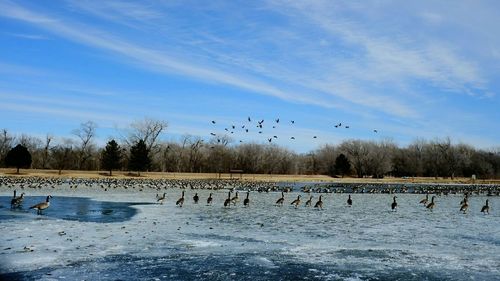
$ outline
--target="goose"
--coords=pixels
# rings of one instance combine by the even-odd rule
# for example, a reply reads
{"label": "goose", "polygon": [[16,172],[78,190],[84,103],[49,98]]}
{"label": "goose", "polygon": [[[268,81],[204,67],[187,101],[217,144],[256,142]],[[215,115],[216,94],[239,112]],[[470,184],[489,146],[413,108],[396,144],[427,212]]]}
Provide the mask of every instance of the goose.
{"label": "goose", "polygon": [[426,205],[428,202],[428,196],[430,195],[426,194],[426,197],[419,202],[421,204]]}
{"label": "goose", "polygon": [[176,201],[176,205],[179,205],[177,206],[182,207],[184,202],[184,196],[185,192],[183,191],[182,190],[182,194],[181,198],[180,198]]}
{"label": "goose", "polygon": [[348,195],[347,203],[350,208],[352,206],[352,202],[351,195]]}
{"label": "goose", "polygon": [[484,206],[482,207],[481,212],[484,213],[485,213],[489,214],[489,210],[488,199],[487,199]]}
{"label": "goose", "polygon": [[163,203],[166,198],[166,193],[163,193],[163,195],[161,197],[157,195],[157,201],[159,204],[163,204]]}
{"label": "goose", "polygon": [[281,192],[281,198],[278,199],[275,204],[276,205],[282,206],[284,202],[284,194],[285,193]]}
{"label": "goose", "polygon": [[466,212],[469,206],[467,200],[467,198],[464,198],[463,203],[461,206],[460,211],[464,213],[465,215],[466,213]]}
{"label": "goose", "polygon": [[398,197],[394,196],[393,199],[393,201],[391,205],[391,208],[394,212],[396,210],[397,206],[396,198]]}
{"label": "goose", "polygon": [[314,207],[317,208],[318,208],[322,209],[323,205],[322,198],[321,194],[320,196]]}
{"label": "goose", "polygon": [[14,206],[16,199],[16,190],[14,190],[12,199],[11,200],[11,208],[14,208]]}
{"label": "goose", "polygon": [[247,195],[243,202],[244,204],[244,206],[249,206],[249,191],[247,191]]}
{"label": "goose", "polygon": [[16,191],[14,191],[14,196],[11,201],[11,208],[15,208],[19,207],[22,203],[24,198],[24,191],[20,196],[16,197],[15,194],[16,196]]}
{"label": "goose", "polygon": [[42,202],[30,207],[29,209],[35,209],[37,210],[37,214],[42,214],[42,210],[43,210],[47,209],[50,205],[49,199],[53,197],[50,195],[48,195],[45,202]]}
{"label": "goose", "polygon": [[197,204],[199,200],[199,198],[198,193],[194,193],[196,194],[193,196],[194,203]]}
{"label": "goose", "polygon": [[232,198],[231,199],[231,203],[234,205],[240,201],[238,193],[238,191],[236,191],[236,193],[234,197]]}
{"label": "goose", "polygon": [[207,199],[207,205],[211,205],[213,200],[212,195],[212,193],[210,193],[208,198]]}
{"label": "goose", "polygon": [[297,199],[296,199],[290,203],[292,204],[290,205],[295,205],[295,208],[297,208],[301,201],[301,199],[300,201],[301,195],[298,195]]}
{"label": "goose", "polygon": [[313,196],[310,196],[308,200],[306,201],[305,205],[306,207],[310,207],[312,203],[312,200]]}
{"label": "goose", "polygon": [[432,196],[431,201],[426,207],[426,208],[431,210],[432,211],[435,205],[434,200],[435,196]]}
{"label": "goose", "polygon": [[231,191],[228,192],[228,197],[224,202],[224,207],[229,207],[231,202]]}

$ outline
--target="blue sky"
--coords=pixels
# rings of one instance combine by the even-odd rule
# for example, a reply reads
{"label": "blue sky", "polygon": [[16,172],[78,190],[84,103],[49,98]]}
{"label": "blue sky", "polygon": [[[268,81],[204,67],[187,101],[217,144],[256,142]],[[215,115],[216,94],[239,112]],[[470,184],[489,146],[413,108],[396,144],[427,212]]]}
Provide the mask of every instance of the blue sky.
{"label": "blue sky", "polygon": [[[0,1],[0,127],[17,134],[70,136],[72,130],[90,119],[98,124],[98,137],[100,142],[116,136],[133,121],[146,117],[167,120],[169,125],[163,139],[175,140],[186,133],[210,139],[210,133],[222,134],[233,124],[237,128],[231,136],[234,141],[266,143],[268,138],[276,135],[275,143],[300,152],[314,149],[325,143],[337,144],[346,139],[379,140],[389,138],[403,146],[418,138],[430,139],[449,137],[456,143],[463,142],[481,148],[499,147],[500,141],[500,76],[500,37],[497,29],[500,24],[500,3],[496,1],[147,1]],[[265,119],[261,135],[254,121]],[[340,122],[350,128],[334,128]],[[250,130],[248,134],[240,127],[244,125]],[[253,123],[246,122],[249,115]],[[272,122],[279,117],[281,123]]]}

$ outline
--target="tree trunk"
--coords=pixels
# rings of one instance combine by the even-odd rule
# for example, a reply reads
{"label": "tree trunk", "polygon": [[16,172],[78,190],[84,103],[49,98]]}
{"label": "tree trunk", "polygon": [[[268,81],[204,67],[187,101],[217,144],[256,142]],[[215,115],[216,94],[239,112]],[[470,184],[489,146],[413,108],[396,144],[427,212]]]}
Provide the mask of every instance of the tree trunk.
{"label": "tree trunk", "polygon": [[112,169],[109,170],[109,175],[112,176]]}
{"label": "tree trunk", "polygon": [[15,173],[19,174],[20,167],[19,169],[19,167],[15,167],[17,168],[17,172]]}

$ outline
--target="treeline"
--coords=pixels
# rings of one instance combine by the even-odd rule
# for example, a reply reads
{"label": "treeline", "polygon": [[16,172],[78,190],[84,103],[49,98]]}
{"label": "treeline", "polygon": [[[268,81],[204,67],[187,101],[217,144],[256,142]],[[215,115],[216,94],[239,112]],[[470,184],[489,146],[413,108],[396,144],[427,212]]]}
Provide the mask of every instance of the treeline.
{"label": "treeline", "polygon": [[327,145],[305,154],[300,154],[274,144],[242,143],[234,144],[229,136],[216,136],[208,140],[196,136],[186,135],[176,142],[161,141],[160,137],[167,127],[167,123],[161,120],[145,119],[131,124],[122,137],[109,141],[103,148],[95,144],[95,133],[97,125],[90,121],[82,124],[72,132],[72,138],[58,139],[51,135],[47,135],[43,138],[26,135],[14,136],[5,129],[1,131],[0,142],[0,167],[17,167],[22,159],[15,156],[14,149],[22,150],[19,146],[26,148],[30,155],[29,164],[27,158],[23,165],[32,168],[39,169],[108,171],[117,170],[136,172],[146,171],[179,172],[225,173],[231,170],[241,170],[245,173],[266,174],[321,174],[333,176],[348,176],[381,178],[388,175],[397,177],[412,176],[441,177],[470,177],[474,175],[478,178],[500,178],[500,150],[480,150],[466,144],[453,144],[449,138],[438,140],[417,140],[406,147],[400,147],[390,140],[379,141],[347,140],[337,145]]}

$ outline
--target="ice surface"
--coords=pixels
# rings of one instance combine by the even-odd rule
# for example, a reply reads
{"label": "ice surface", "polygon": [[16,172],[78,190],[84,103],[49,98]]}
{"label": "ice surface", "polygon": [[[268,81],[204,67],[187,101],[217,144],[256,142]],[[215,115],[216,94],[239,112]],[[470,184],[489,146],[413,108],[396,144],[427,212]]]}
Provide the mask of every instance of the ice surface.
{"label": "ice surface", "polygon": [[[459,212],[460,195],[436,196],[436,208],[431,212],[418,203],[423,195],[398,194],[398,211],[390,211],[391,194],[353,194],[353,207],[346,207],[347,194],[323,194],[324,210],[303,207],[309,195],[303,193],[301,206],[296,209],[289,204],[299,193],[286,193],[284,207],[274,207],[274,202],[280,197],[280,193],[250,193],[250,208],[243,207],[244,192],[240,192],[240,201],[237,206],[222,207],[228,191],[186,190],[186,202],[182,208],[176,207],[175,202],[181,195],[181,189],[168,189],[164,205],[156,204],[157,189],[142,190],[117,188],[109,191],[94,187],[69,188],[66,184],[52,188],[25,188],[26,198],[21,209],[11,210],[9,205],[14,187],[0,187],[0,228],[2,232],[0,243],[0,274],[9,279],[72,280],[114,280],[118,279],[151,280],[190,280],[194,279],[229,280],[283,280],[298,279],[323,280],[500,280],[500,215],[497,209],[499,197],[474,196],[469,199],[470,210],[466,215]],[[53,196],[50,207],[41,216],[27,207],[44,200],[49,193]],[[485,215],[479,212],[486,198],[489,199],[491,214]],[[214,202],[211,207],[205,204],[209,192],[213,192]],[[191,199],[196,191],[200,197],[200,203],[195,205]],[[312,194],[314,203],[320,194]]]}

